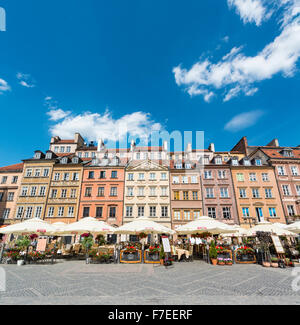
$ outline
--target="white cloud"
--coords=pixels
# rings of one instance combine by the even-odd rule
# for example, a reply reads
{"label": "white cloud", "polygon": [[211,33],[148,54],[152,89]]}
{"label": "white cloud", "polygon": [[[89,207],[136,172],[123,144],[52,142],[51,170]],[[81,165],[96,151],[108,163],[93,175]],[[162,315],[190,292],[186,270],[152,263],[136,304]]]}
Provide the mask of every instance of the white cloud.
{"label": "white cloud", "polygon": [[253,22],[258,26],[260,26],[263,20],[266,20],[270,18],[272,14],[272,10],[268,11],[267,5],[266,7],[265,5],[265,1],[263,0],[227,0],[228,6],[231,8],[235,7],[236,11],[240,16],[244,23],[244,24],[249,23],[253,23]]}
{"label": "white cloud", "polygon": [[191,95],[200,95],[207,96],[207,94],[221,89],[225,89],[224,102],[241,93],[250,96],[257,92],[256,82],[257,83],[267,79],[271,79],[274,75],[281,73],[285,77],[292,77],[295,73],[297,69],[296,65],[300,55],[300,0],[281,0],[283,11],[279,35],[261,51],[254,56],[246,56],[242,51],[243,47],[235,47],[218,62],[214,63],[208,58],[201,60],[195,64],[188,70],[179,66],[175,67],[173,71],[177,85],[186,87],[187,92]]}
{"label": "white cloud", "polygon": [[11,90],[10,86],[8,84],[5,80],[0,78],[0,94],[3,94],[3,92]]}
{"label": "white cloud", "polygon": [[47,115],[49,115],[49,120],[53,121],[57,121],[62,119],[71,114],[71,112],[69,111],[64,111],[61,109],[57,109],[55,110],[50,110],[48,113],[47,111]]}
{"label": "white cloud", "polygon": [[256,111],[252,111],[239,114],[235,116],[225,125],[224,129],[228,131],[235,132],[249,127],[254,125],[264,114],[264,112],[260,110],[254,110]]}
{"label": "white cloud", "polygon": [[19,72],[16,76],[19,81],[19,84],[24,87],[29,88],[33,88],[35,87],[35,83],[32,77],[28,74],[24,74]]}
{"label": "white cloud", "polygon": [[59,136],[62,138],[74,138],[74,133],[79,132],[84,137],[89,140],[97,140],[100,138],[115,141],[127,135],[127,133],[132,136],[138,137],[142,139],[149,137],[151,132],[163,130],[162,124],[152,121],[149,113],[141,112],[133,112],[135,113],[125,115],[118,119],[114,119],[108,110],[103,114],[87,112],[76,115],[66,112],[67,115],[60,122],[55,124],[50,127],[50,133],[54,136]]}

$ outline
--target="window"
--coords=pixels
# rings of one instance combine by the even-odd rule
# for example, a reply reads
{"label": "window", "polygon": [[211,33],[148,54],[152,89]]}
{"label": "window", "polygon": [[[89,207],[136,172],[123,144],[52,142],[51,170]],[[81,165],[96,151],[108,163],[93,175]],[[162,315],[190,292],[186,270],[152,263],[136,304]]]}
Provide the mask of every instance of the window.
{"label": "window", "polygon": [[4,194],[3,192],[0,192],[0,203],[2,201]]}
{"label": "window", "polygon": [[89,171],[88,176],[89,179],[94,179],[94,171]]}
{"label": "window", "polygon": [[180,191],[174,191],[174,200],[179,200],[180,199],[179,192]]}
{"label": "window", "polygon": [[196,210],[195,212],[194,210],[194,218],[195,220],[199,218],[200,216],[200,211]]}
{"label": "window", "polygon": [[167,178],[167,173],[161,173],[161,178],[162,180],[166,180]]}
{"label": "window", "polygon": [[215,159],[215,163],[219,165],[222,164],[222,158],[220,157],[216,157]]}
{"label": "window", "polygon": [[184,184],[188,184],[188,177],[186,176],[182,176],[182,183]]}
{"label": "window", "polygon": [[25,215],[25,219],[26,218],[28,219],[32,217],[33,207],[27,207]]}
{"label": "window", "polygon": [[59,151],[59,147],[57,146],[54,147],[54,152],[58,152]]}
{"label": "window", "polygon": [[105,194],[104,190],[105,191],[104,187],[98,187],[98,195],[99,197],[103,197],[105,196],[104,192]]}
{"label": "window", "polygon": [[52,189],[51,194],[51,198],[56,198],[57,196],[57,189]]}
{"label": "window", "polygon": [[262,208],[258,207],[255,208],[257,218],[259,222],[265,221],[264,220],[263,212]]}
{"label": "window", "polygon": [[300,196],[300,185],[296,185],[296,187],[297,195]]}
{"label": "window", "polygon": [[67,196],[67,189],[62,189],[61,192],[61,198],[66,198]]}
{"label": "window", "polygon": [[60,173],[55,173],[54,176],[54,181],[59,181],[60,179]]}
{"label": "window", "polygon": [[129,173],[128,175],[128,179],[129,181],[133,181],[134,179],[134,174],[133,173]]}
{"label": "window", "polygon": [[136,159],[139,160],[140,160],[141,156],[140,157],[140,153],[137,153],[136,155]]}
{"label": "window", "polygon": [[238,160],[236,159],[232,159],[232,165],[234,166],[238,166]]}
{"label": "window", "polygon": [[65,147],[63,146],[60,147],[60,152],[63,153],[65,152]]}
{"label": "window", "polygon": [[26,177],[31,177],[32,175],[32,169],[27,169],[26,172]]}
{"label": "window", "polygon": [[173,176],[173,184],[179,184],[179,177],[177,176]]}
{"label": "window", "polygon": [[155,180],[156,178],[156,174],[154,173],[150,173],[150,180]]}
{"label": "window", "polygon": [[8,194],[7,201],[13,201],[14,197],[14,192],[9,192]]}
{"label": "window", "polygon": [[210,171],[205,171],[204,174],[204,178],[207,179],[212,179],[212,172]]}
{"label": "window", "polygon": [[191,183],[194,184],[198,183],[198,177],[194,175],[192,176],[191,177]]}
{"label": "window", "polygon": [[285,175],[285,168],[282,166],[277,166],[278,175],[281,176]]}
{"label": "window", "polygon": [[53,217],[54,213],[54,207],[49,207],[48,212],[48,217]]}
{"label": "window", "polygon": [[117,187],[111,187],[110,192],[110,196],[117,196]]}
{"label": "window", "polygon": [[144,215],[144,206],[139,206],[138,209],[138,217],[143,217]]}
{"label": "window", "polygon": [[7,219],[9,216],[10,212],[10,208],[5,208],[3,211],[2,219],[3,217],[3,219]]}
{"label": "window", "polygon": [[239,190],[240,198],[246,198],[247,197],[246,190],[245,188],[240,188]]}
{"label": "window", "polygon": [[144,180],[144,173],[139,173],[139,180]]}
{"label": "window", "polygon": [[133,187],[127,187],[127,196],[133,196]]}
{"label": "window", "polygon": [[25,187],[22,187],[21,194],[21,196],[27,196],[28,191],[28,187],[27,186],[23,186]]}
{"label": "window", "polygon": [[283,193],[284,195],[289,196],[290,194],[290,192],[289,185],[282,185]]}
{"label": "window", "polygon": [[69,153],[71,152],[71,146],[67,146],[66,148],[66,152]]}
{"label": "window", "polygon": [[256,173],[250,173],[249,176],[249,180],[252,181],[256,181],[257,180],[256,177]]}
{"label": "window", "polygon": [[103,216],[103,207],[96,207],[96,218],[102,218]]}
{"label": "window", "polygon": [[42,208],[43,207],[40,206],[36,207],[35,212],[35,218],[41,218],[42,212]]}
{"label": "window", "polygon": [[84,219],[85,217],[89,217],[90,215],[90,207],[84,207],[83,210],[83,215]]}
{"label": "window", "polygon": [[193,191],[193,200],[198,200],[198,192],[197,191]]}
{"label": "window", "polygon": [[220,197],[223,198],[227,198],[229,197],[228,188],[222,187],[220,189]]}
{"label": "window", "polygon": [[189,200],[189,192],[187,191],[183,191],[183,200]]}
{"label": "window", "polygon": [[43,172],[43,177],[48,177],[49,175],[49,169],[44,169]]}
{"label": "window", "polygon": [[78,157],[81,158],[82,158],[82,152],[78,152]]}
{"label": "window", "polygon": [[126,206],[126,217],[132,217],[133,213],[133,207],[131,206]]}
{"label": "window", "polygon": [[208,216],[215,219],[216,217],[216,208],[214,207],[208,207]]}
{"label": "window", "polygon": [[85,158],[89,158],[89,152],[85,152],[84,155]]}
{"label": "window", "polygon": [[58,210],[58,217],[63,217],[64,215],[64,207],[59,207]]}
{"label": "window", "polygon": [[75,181],[78,181],[79,179],[79,173],[75,172],[77,173],[73,173],[73,179],[71,180]]}
{"label": "window", "polygon": [[237,173],[236,175],[237,181],[242,182],[244,181],[244,174],[242,173]]}
{"label": "window", "polygon": [[17,219],[21,219],[23,215],[24,209],[24,207],[20,206],[19,206],[17,210],[16,217]]}
{"label": "window", "polygon": [[259,193],[259,189],[258,188],[254,188],[253,190],[252,188],[252,194],[253,198],[259,198],[260,197]]}
{"label": "window", "polygon": [[74,208],[75,207],[71,206],[69,207],[68,208],[68,217],[73,217],[74,215]]}
{"label": "window", "polygon": [[269,181],[269,177],[268,173],[262,173],[262,179],[264,182]]}
{"label": "window", "polygon": [[36,186],[32,186],[31,189],[30,196],[36,196],[37,187]]}
{"label": "window", "polygon": [[85,192],[85,196],[87,197],[91,197],[92,195],[92,188],[90,187],[86,187]]}
{"label": "window", "polygon": [[150,196],[156,196],[156,187],[150,187]]}
{"label": "window", "polygon": [[186,220],[190,220],[190,211],[186,210],[184,212],[184,219]]}
{"label": "window", "polygon": [[64,181],[69,181],[70,177],[70,173],[64,173],[63,178]]}
{"label": "window", "polygon": [[116,179],[117,177],[117,171],[112,171],[111,174],[111,178]]}
{"label": "window", "polygon": [[243,217],[249,217],[250,216],[249,212],[249,208],[247,207],[243,207],[242,209],[242,213]]}
{"label": "window", "polygon": [[42,197],[45,196],[46,188],[45,186],[41,186],[40,188],[39,195],[40,196]]}
{"label": "window", "polygon": [[269,213],[270,217],[277,217],[276,208],[272,207],[274,208],[269,208]]}
{"label": "window", "polygon": [[104,171],[100,171],[100,179],[105,179],[106,177],[106,172]]}
{"label": "window", "polygon": [[168,217],[168,207],[166,206],[162,206],[161,209],[161,216],[164,217]]}
{"label": "window", "polygon": [[175,166],[176,169],[182,169],[182,164],[181,163],[177,163]]}
{"label": "window", "polygon": [[156,217],[156,206],[150,206],[150,217]]}
{"label": "window", "polygon": [[290,216],[294,216],[295,215],[294,206],[292,205],[287,205],[288,215]]}
{"label": "window", "polygon": [[161,196],[168,196],[168,187],[164,186],[162,186],[161,189]]}
{"label": "window", "polygon": [[71,189],[70,199],[71,198],[76,198],[76,189]]}
{"label": "window", "polygon": [[257,158],[256,160],[255,158],[255,162],[256,166],[261,166],[262,164],[262,163],[261,159]]}
{"label": "window", "polygon": [[180,211],[174,211],[174,219],[176,220],[180,220],[181,218],[181,216]]}
{"label": "window", "polygon": [[144,187],[139,187],[138,190],[138,196],[144,196]]}
{"label": "window", "polygon": [[12,184],[16,184],[18,180],[18,176],[13,176],[12,183]]}
{"label": "window", "polygon": [[209,198],[214,198],[214,192],[213,188],[206,188],[206,197]]}
{"label": "window", "polygon": [[291,171],[293,176],[298,176],[299,175],[298,168],[297,166],[291,166]]}
{"label": "window", "polygon": [[35,173],[34,176],[36,177],[40,177],[41,175],[41,169],[35,169]]}
{"label": "window", "polygon": [[265,197],[268,198],[272,198],[272,189],[270,188],[266,188],[265,191]]}
{"label": "window", "polygon": [[224,170],[218,170],[218,178],[221,179],[225,179],[226,177],[226,171]]}
{"label": "window", "polygon": [[231,219],[231,211],[230,207],[223,207],[223,218],[226,219]]}

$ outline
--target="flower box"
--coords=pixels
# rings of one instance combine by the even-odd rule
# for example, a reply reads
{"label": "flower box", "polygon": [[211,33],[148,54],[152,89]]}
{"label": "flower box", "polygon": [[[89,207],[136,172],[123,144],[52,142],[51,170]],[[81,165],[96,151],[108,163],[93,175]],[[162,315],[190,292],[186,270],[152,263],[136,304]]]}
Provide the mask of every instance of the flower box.
{"label": "flower box", "polygon": [[142,254],[141,250],[129,251],[125,249],[126,250],[121,250],[120,255],[120,262],[123,263],[127,263],[131,264],[140,263],[142,262]]}

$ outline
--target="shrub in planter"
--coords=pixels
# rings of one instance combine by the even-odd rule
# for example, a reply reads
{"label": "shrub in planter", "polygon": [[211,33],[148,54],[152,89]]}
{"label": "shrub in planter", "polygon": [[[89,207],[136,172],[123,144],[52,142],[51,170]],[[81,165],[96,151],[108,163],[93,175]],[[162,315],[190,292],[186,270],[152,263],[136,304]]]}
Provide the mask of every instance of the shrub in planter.
{"label": "shrub in planter", "polygon": [[217,265],[217,250],[215,246],[215,242],[213,241],[212,240],[211,245],[209,249],[209,256],[213,265]]}

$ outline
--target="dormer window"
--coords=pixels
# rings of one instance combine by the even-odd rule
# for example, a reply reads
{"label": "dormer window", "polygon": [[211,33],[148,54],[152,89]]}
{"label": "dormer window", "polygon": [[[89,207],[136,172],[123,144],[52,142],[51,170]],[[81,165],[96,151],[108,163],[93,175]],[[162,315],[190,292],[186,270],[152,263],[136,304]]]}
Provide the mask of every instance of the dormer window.
{"label": "dormer window", "polygon": [[251,164],[249,159],[244,159],[243,162],[245,166],[250,166]]}
{"label": "dormer window", "polygon": [[177,168],[175,169],[182,169],[182,164],[181,163],[177,163],[175,167]]}
{"label": "dormer window", "polygon": [[41,159],[41,152],[36,152],[34,156],[34,159]]}
{"label": "dormer window", "polygon": [[209,163],[209,158],[208,157],[204,157],[204,161],[203,159],[204,163],[204,165],[208,165]]}
{"label": "dormer window", "polygon": [[46,155],[46,159],[52,159],[52,152],[47,152]]}
{"label": "dormer window", "polygon": [[232,165],[234,166],[238,166],[238,160],[236,159],[232,159]]}
{"label": "dormer window", "polygon": [[99,161],[97,158],[93,158],[92,161],[92,165],[98,165]]}
{"label": "dormer window", "polygon": [[191,164],[190,163],[186,163],[185,166],[186,169],[191,169]]}
{"label": "dormer window", "polygon": [[281,151],[281,154],[285,157],[293,157],[294,156],[293,153],[292,149],[285,149]]}
{"label": "dormer window", "polygon": [[68,162],[68,158],[66,157],[64,157],[61,161],[62,164],[67,164]]}
{"label": "dormer window", "polygon": [[261,166],[262,164],[261,159],[257,158],[256,160],[255,158],[255,162],[256,166]]}
{"label": "dormer window", "polygon": [[219,164],[218,165],[222,164],[222,158],[220,157],[216,157],[215,160],[215,164]]}
{"label": "dormer window", "polygon": [[78,157],[73,157],[72,160],[73,165],[74,164],[78,164],[79,162],[79,161]]}

